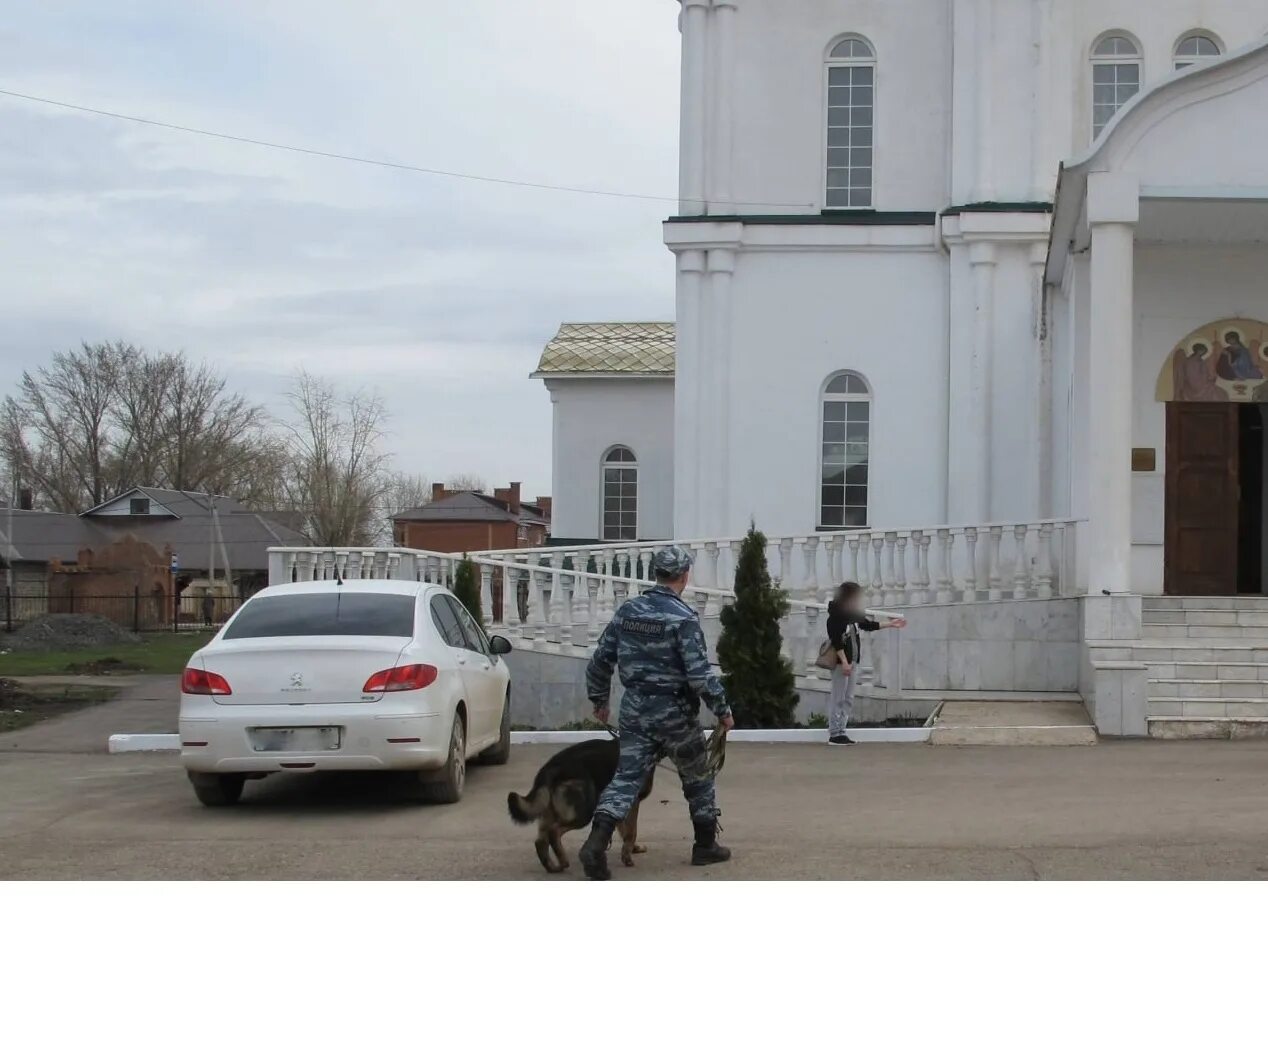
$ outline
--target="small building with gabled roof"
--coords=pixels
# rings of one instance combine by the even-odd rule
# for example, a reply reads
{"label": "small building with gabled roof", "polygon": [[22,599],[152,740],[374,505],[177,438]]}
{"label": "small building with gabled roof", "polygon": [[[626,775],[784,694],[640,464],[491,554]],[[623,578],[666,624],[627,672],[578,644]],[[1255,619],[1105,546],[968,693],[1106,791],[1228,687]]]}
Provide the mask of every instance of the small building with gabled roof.
{"label": "small building with gabled roof", "polygon": [[545,348],[533,377],[544,382],[552,399],[552,541],[561,544],[604,541],[654,540],[672,537],[674,492],[674,439],[675,325],[671,322],[564,323]]}

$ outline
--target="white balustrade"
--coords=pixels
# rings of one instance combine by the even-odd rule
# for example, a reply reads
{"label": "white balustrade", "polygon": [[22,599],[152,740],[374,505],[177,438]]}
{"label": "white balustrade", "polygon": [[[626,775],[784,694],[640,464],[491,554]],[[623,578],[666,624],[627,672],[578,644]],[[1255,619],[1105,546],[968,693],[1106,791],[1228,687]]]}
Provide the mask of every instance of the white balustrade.
{"label": "white balustrade", "polygon": [[989,530],[990,543],[988,549],[988,584],[989,588],[988,597],[992,602],[1002,599],[1002,577],[1000,559],[1000,550],[1003,528],[999,526],[992,526]]}
{"label": "white balustrade", "polygon": [[[1076,572],[1078,522],[1068,520],[1038,521],[888,530],[874,528],[770,539],[767,556],[772,572],[790,596],[792,610],[784,625],[788,653],[803,676],[818,679],[813,663],[821,636],[821,607],[834,587],[846,579],[863,585],[865,604],[871,609],[993,600],[1047,599],[1079,595]],[[647,586],[653,543],[639,542],[471,555],[478,568],[481,606],[488,623],[515,640],[582,645],[593,644],[613,612],[629,596]],[[461,555],[400,548],[310,548],[271,548],[269,558],[270,584],[316,580],[380,578],[423,581],[451,587]],[[678,542],[695,556],[691,601],[712,629],[723,607],[733,596],[734,561],[741,538]]]}

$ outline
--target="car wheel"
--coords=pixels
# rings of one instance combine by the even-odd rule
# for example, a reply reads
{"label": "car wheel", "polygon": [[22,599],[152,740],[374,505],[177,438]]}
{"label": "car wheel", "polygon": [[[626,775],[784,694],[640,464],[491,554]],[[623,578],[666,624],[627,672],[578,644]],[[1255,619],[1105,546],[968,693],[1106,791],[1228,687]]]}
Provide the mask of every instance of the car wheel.
{"label": "car wheel", "polygon": [[461,799],[465,783],[466,767],[466,729],[462,714],[455,712],[447,762],[441,770],[421,775],[420,794],[428,801],[438,803],[455,803]]}
{"label": "car wheel", "polygon": [[511,747],[510,710],[510,697],[509,692],[503,709],[501,721],[499,739],[497,743],[480,754],[477,763],[488,765],[503,765],[509,762]]}
{"label": "car wheel", "polygon": [[222,774],[187,772],[190,782],[199,801],[206,807],[224,807],[236,804],[241,796],[246,778],[240,774]]}

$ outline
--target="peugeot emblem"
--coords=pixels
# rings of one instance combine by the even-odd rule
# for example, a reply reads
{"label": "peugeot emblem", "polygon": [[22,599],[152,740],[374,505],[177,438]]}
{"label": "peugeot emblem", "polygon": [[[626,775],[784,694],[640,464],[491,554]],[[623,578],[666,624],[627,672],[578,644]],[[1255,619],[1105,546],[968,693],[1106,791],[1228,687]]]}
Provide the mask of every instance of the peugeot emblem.
{"label": "peugeot emblem", "polygon": [[301,688],[303,685],[303,674],[299,672],[295,672],[290,675],[290,680],[292,688]]}

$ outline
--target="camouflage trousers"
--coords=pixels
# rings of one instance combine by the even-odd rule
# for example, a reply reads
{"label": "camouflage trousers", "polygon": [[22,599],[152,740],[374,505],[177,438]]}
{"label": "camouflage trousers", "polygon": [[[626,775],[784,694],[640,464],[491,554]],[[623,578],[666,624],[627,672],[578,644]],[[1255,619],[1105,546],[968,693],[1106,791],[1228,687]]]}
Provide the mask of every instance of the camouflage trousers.
{"label": "camouflage trousers", "polygon": [[683,792],[693,821],[713,821],[717,815],[714,780],[709,768],[706,743],[696,712],[678,698],[646,696],[627,691],[622,701],[619,718],[620,752],[616,773],[600,797],[596,811],[619,821],[625,818],[633,806],[649,772],[661,758],[668,758],[679,773]]}

